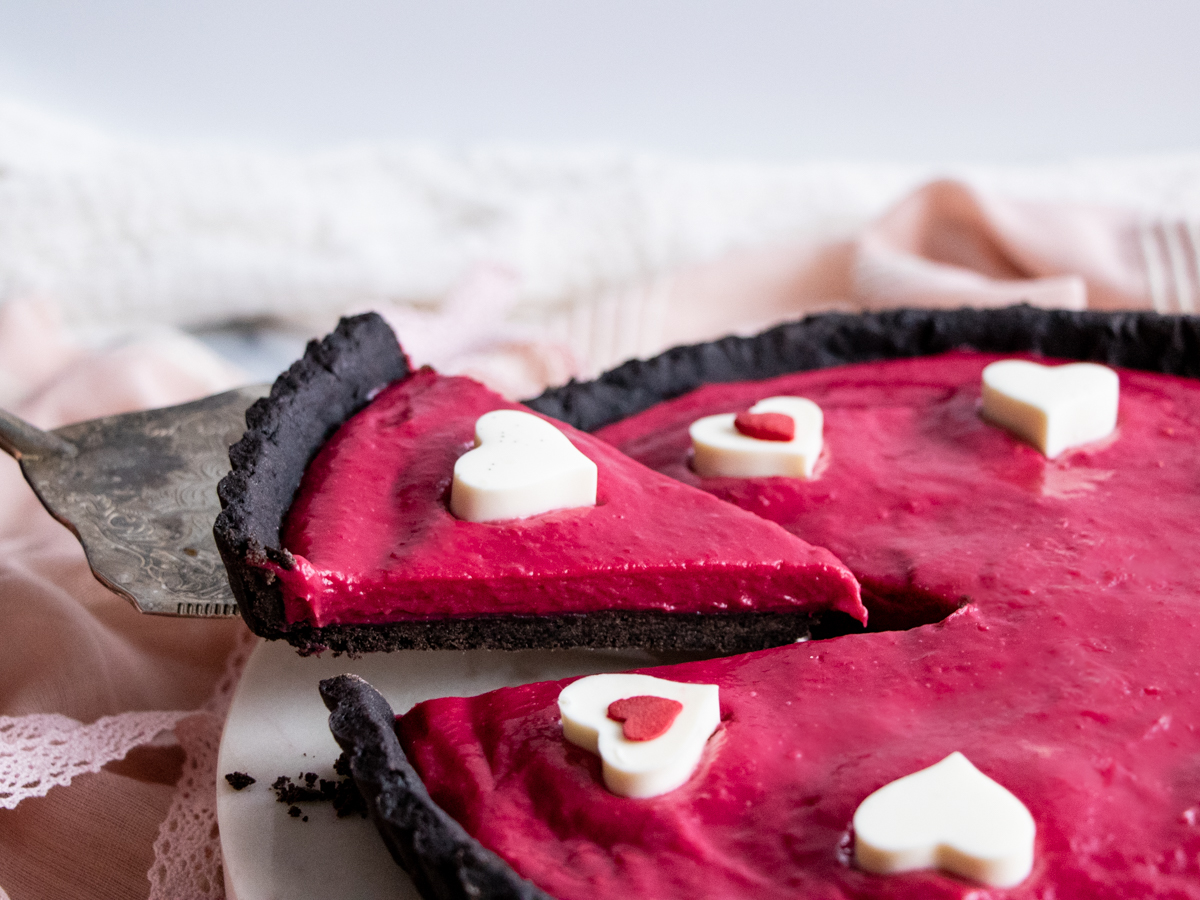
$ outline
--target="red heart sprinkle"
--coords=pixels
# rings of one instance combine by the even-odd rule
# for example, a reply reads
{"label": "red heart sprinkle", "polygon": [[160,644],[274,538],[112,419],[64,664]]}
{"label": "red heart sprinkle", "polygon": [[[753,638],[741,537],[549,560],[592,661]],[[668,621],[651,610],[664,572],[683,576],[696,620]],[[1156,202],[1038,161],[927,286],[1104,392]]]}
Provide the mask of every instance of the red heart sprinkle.
{"label": "red heart sprinkle", "polygon": [[641,695],[617,700],[609,705],[607,712],[608,717],[623,724],[623,732],[625,739],[633,741],[646,741],[659,737],[667,731],[683,708],[683,704],[675,700],[649,695]]}
{"label": "red heart sprinkle", "polygon": [[786,442],[795,439],[795,420],[785,413],[772,412],[756,413],[745,411],[737,414],[734,423],[736,430],[746,436],[761,440]]}

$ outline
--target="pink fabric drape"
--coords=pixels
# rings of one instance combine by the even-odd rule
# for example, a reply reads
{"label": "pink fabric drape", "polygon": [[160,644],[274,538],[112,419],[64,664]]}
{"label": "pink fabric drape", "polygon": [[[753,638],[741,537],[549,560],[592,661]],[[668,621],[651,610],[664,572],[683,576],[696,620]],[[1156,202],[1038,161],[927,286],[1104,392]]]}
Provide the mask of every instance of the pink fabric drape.
{"label": "pink fabric drape", "polygon": [[[1109,210],[1029,204],[980,195],[963,184],[939,181],[911,195],[852,241],[826,245],[779,246],[752,250],[670,277],[662,345],[705,339],[732,331],[745,333],[782,319],[824,309],[876,309],[901,305],[993,307],[1018,302],[1073,309],[1153,308],[1144,226],[1136,217]],[[0,746],[0,765],[23,759],[16,722],[37,728],[120,725],[122,714],[159,711],[164,729],[203,708],[211,729],[219,726],[220,704],[211,699],[244,628],[239,622],[143,617],[92,579],[75,538],[43,512],[11,459],[0,458],[0,615],[4,634],[0,665],[0,717]],[[14,796],[28,786],[0,783],[0,891],[18,899],[146,896],[160,824],[171,806],[186,754],[177,741],[134,733],[127,741],[140,745],[120,758],[4,807],[4,792]],[[15,303],[0,308],[0,403],[42,427],[133,409],[184,401],[237,385],[238,373],[181,336],[165,333],[101,353],[85,352],[65,339],[45,304]],[[511,392],[570,374],[563,349],[551,339],[487,342],[487,335],[473,334],[471,348],[454,347],[454,331],[428,320],[429,340],[447,358],[467,351],[477,370]],[[1177,297],[1200,283],[1194,246],[1184,261]],[[459,298],[447,315],[470,307],[470,297]],[[193,774],[192,783],[212,783],[212,772]],[[218,896],[219,884],[201,892],[196,895]],[[484,279],[482,290],[495,290],[495,280]],[[521,375],[506,386],[503,372]]]}
{"label": "pink fabric drape", "polygon": [[[47,515],[21,476],[16,462],[0,456],[0,620],[4,621],[0,670],[0,716],[13,717],[52,713],[81,724],[141,711],[192,711],[206,702],[243,625],[238,621],[203,621],[144,616],[94,581],[75,537]],[[53,897],[127,898],[147,895],[155,837],[174,795],[183,760],[178,746],[149,734],[143,745],[119,760],[0,812],[0,887],[15,899]],[[159,336],[98,354],[84,352],[66,340],[45,305],[21,303],[0,307],[0,365],[9,394],[24,394],[10,409],[41,427],[199,397],[237,385],[240,374],[179,336]],[[72,747],[82,762],[105,761],[100,730]],[[28,742],[14,745],[0,723],[0,752],[22,753]],[[106,734],[121,729],[122,721],[107,720]],[[1,793],[24,784],[0,786]]]}
{"label": "pink fabric drape", "polygon": [[[1146,265],[1145,228],[1142,218],[1132,213],[1096,207],[1023,202],[983,195],[961,182],[939,180],[911,194],[852,240],[825,244],[797,243],[750,249],[679,275],[672,280],[667,344],[710,339],[729,332],[748,333],[784,319],[820,310],[873,310],[903,306],[953,308],[962,306],[995,307],[1024,302],[1035,306],[1071,309],[1148,309],[1154,307]],[[1200,287],[1195,247],[1183,271]],[[1190,312],[1177,306],[1160,311]]]}

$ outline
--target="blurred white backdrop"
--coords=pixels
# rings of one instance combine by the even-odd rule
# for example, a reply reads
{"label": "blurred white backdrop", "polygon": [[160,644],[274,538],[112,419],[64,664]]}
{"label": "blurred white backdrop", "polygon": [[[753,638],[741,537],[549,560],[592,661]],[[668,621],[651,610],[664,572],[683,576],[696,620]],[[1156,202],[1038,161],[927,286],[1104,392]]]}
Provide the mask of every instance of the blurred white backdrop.
{"label": "blurred white backdrop", "polygon": [[685,154],[691,157],[785,161],[817,158],[1021,163],[1088,156],[1179,152],[1200,148],[1200,118],[1193,109],[1200,78],[1200,4],[1190,0],[952,0],[805,2],[794,0],[587,0],[455,0],[433,3],[404,0],[207,0],[193,4],[151,0],[3,0],[0,5],[0,93],[144,137],[243,143],[298,149],[383,139],[422,140],[449,147],[512,142],[550,147],[594,145]]}
{"label": "blurred white backdrop", "polygon": [[[59,309],[68,325],[89,337],[153,323],[220,331],[233,322],[268,320],[306,335],[324,331],[343,312],[370,307],[441,317],[457,289],[483,271],[503,271],[512,285],[488,334],[556,334],[585,371],[658,350],[663,340],[653,325],[675,276],[750,250],[811,247],[849,239],[899,199],[932,178],[949,177],[996,196],[1122,207],[1145,222],[1138,234],[1174,234],[1180,221],[1200,235],[1200,117],[1193,108],[1200,79],[1200,4],[1192,0],[841,0],[576,0],[202,0],[0,0],[0,305],[20,298]],[[288,361],[298,345],[252,324],[211,340],[253,343],[239,358],[266,358],[265,370]],[[410,345],[421,322],[404,323]]]}

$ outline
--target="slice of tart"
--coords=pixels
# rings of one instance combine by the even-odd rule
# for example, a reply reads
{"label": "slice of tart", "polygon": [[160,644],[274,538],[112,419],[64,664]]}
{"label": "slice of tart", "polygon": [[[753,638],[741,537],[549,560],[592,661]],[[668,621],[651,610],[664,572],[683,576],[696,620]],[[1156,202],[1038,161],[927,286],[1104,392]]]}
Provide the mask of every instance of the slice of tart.
{"label": "slice of tart", "polygon": [[[554,426],[597,470],[595,504],[496,521],[470,521],[453,514],[450,489],[457,460],[473,448],[478,420],[496,410],[526,410],[468,379],[409,369],[382,319],[369,316],[349,321],[285,375],[268,400],[248,414],[249,433],[231,452],[235,470],[220,486],[225,509],[215,529],[245,619],[258,634],[287,639],[303,650],[361,651],[394,648],[621,646],[732,651],[786,643],[807,636],[817,619],[867,620],[855,579],[828,551],[807,544],[776,525],[638,464],[604,442],[557,421]],[[356,356],[366,348],[393,361],[361,365]]]}

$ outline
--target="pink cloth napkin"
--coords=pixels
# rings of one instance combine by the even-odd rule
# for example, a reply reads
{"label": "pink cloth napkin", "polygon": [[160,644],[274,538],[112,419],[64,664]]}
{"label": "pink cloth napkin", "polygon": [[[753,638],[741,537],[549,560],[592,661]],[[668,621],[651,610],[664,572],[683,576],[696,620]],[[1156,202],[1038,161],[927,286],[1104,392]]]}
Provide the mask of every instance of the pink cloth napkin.
{"label": "pink cloth napkin", "polygon": [[[144,616],[94,581],[75,537],[43,511],[13,460],[0,454],[0,619],[3,623],[0,674],[0,730],[0,770],[14,780],[0,786],[0,887],[15,899],[59,897],[124,898],[147,895],[157,832],[171,805],[184,759],[178,743],[154,739],[210,699],[243,626],[239,620],[207,621]],[[239,373],[179,334],[160,335],[100,353],[88,353],[68,341],[45,306],[21,303],[0,307],[0,367],[10,409],[41,427],[191,399],[232,387],[241,381]],[[31,783],[30,768],[45,784],[71,782],[43,792]],[[9,809],[2,794],[33,794]]]}
{"label": "pink cloth napkin", "polygon": [[[1146,230],[1143,218],[1130,212],[1077,205],[1049,205],[985,196],[957,181],[938,181],[921,188],[892,208],[854,240],[822,244],[802,242],[750,249],[676,276],[671,282],[666,345],[711,339],[730,332],[749,333],[798,315],[823,310],[865,311],[904,306],[951,308],[964,306],[995,307],[1024,302],[1035,306],[1074,309],[1154,309],[1147,263],[1165,252],[1159,235]],[[1200,286],[1195,247],[1191,249],[1189,276]],[[1191,311],[1171,304],[1169,296],[1161,311]],[[1175,292],[1186,294],[1186,283]]]}
{"label": "pink cloth napkin", "polygon": [[[75,539],[42,510],[11,459],[0,457],[0,621],[4,621],[0,673],[0,898],[120,897],[219,897],[222,892],[212,799],[216,742],[232,685],[250,644],[240,622],[143,617],[92,579]],[[823,309],[877,309],[902,305],[991,307],[1020,302],[1073,309],[1152,308],[1156,297],[1151,235],[1137,217],[1109,210],[1031,204],[981,196],[961,183],[931,183],[895,207],[852,242],[756,248],[670,278],[665,292],[666,313],[656,339],[661,346],[757,329],[783,319]],[[0,404],[43,427],[138,408],[180,402],[237,385],[238,373],[182,335],[167,333],[99,353],[85,351],[66,340],[45,303],[0,306]],[[429,359],[453,361],[511,393],[528,394],[584,365],[550,337],[457,328],[467,311],[503,302],[505,276],[493,273],[469,283],[439,319],[396,312],[397,328],[411,331]],[[1181,299],[1200,282],[1194,245],[1177,278],[1174,295]],[[179,822],[192,822],[188,840],[177,840]]]}

